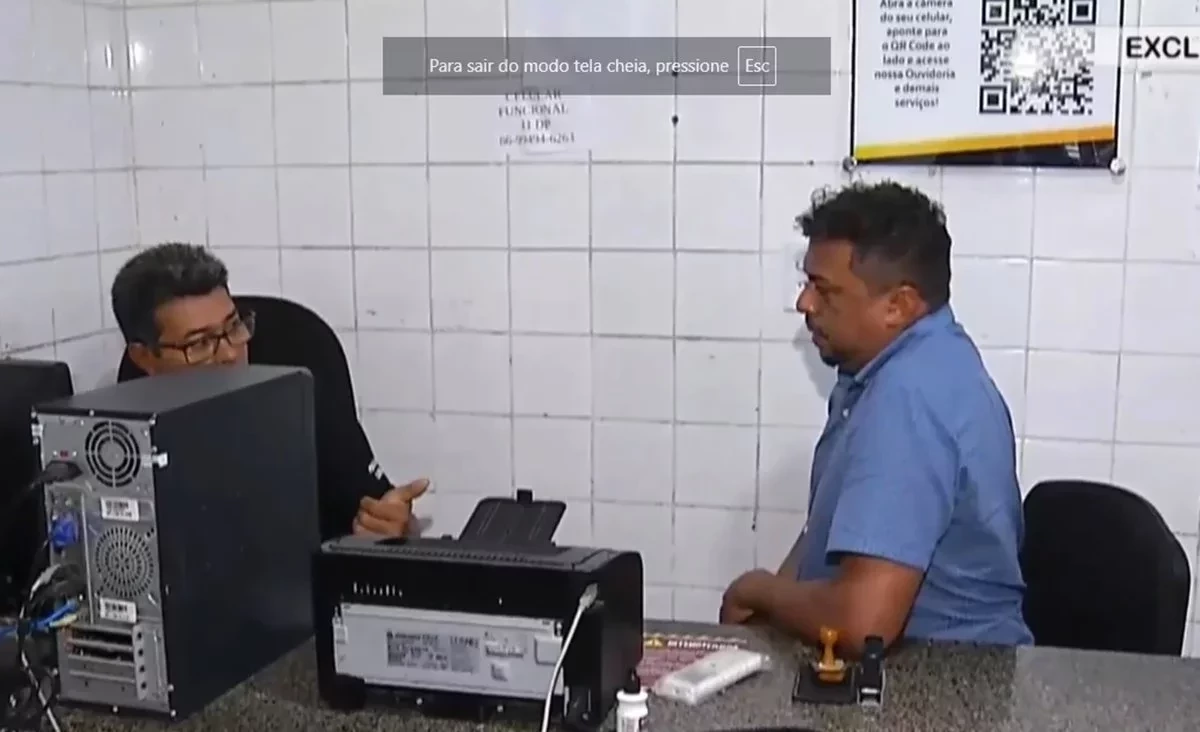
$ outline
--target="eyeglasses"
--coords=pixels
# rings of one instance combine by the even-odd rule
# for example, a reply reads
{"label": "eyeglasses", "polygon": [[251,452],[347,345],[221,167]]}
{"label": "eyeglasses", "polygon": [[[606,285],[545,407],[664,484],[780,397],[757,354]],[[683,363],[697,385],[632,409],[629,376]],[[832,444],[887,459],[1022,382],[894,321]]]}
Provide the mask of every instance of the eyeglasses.
{"label": "eyeglasses", "polygon": [[255,315],[253,311],[243,310],[233,316],[220,332],[207,334],[182,344],[158,343],[158,347],[179,351],[189,365],[208,363],[215,357],[223,340],[236,349],[248,343],[254,335],[255,325]]}

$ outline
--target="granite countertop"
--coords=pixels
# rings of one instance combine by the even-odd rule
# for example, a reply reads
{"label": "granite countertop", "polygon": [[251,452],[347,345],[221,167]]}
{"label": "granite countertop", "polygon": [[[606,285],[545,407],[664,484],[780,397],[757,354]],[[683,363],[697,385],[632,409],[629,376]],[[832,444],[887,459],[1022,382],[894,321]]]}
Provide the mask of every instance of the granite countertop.
{"label": "granite countertop", "polygon": [[[881,710],[792,704],[790,696],[799,659],[808,652],[773,637],[748,629],[677,623],[648,623],[648,630],[723,635],[744,634],[751,638],[751,646],[772,652],[774,668],[731,689],[723,695],[694,708],[652,698],[650,722],[652,732],[701,732],[775,726],[807,727],[822,732],[956,732],[1195,731],[1200,725],[1200,660],[1040,648],[1001,649],[941,644],[915,645],[895,650],[885,662],[887,690]],[[169,729],[185,732],[400,732],[475,732],[481,725],[422,718],[411,713],[376,709],[346,715],[325,709],[317,694],[314,652],[310,644],[301,647],[190,719],[171,725],[64,709],[58,711],[69,732],[146,732]],[[497,732],[529,732],[531,726],[486,725]]]}

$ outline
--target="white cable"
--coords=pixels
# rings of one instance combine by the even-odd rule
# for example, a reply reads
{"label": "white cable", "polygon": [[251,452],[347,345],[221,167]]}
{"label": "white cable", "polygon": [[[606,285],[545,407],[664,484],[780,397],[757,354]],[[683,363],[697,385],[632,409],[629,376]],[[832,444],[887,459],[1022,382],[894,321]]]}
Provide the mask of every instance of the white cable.
{"label": "white cable", "polygon": [[[544,703],[543,714],[540,732],[548,732],[550,719],[550,713],[554,694],[565,659],[582,616],[596,601],[598,593],[597,585],[593,584],[587,587],[581,595],[573,618],[564,639],[554,666]],[[564,705],[566,700],[564,694]]]}
{"label": "white cable", "polygon": [[[62,728],[53,711],[48,704],[48,699],[40,682],[36,687],[36,693],[39,700],[45,709],[44,714],[55,732],[63,732]],[[24,671],[28,673],[32,673],[30,664],[27,656],[24,650],[21,653],[20,660]]]}
{"label": "white cable", "polygon": [[26,599],[31,599],[43,585],[47,584],[58,571],[64,567],[64,565],[55,563],[43,570],[32,585]]}

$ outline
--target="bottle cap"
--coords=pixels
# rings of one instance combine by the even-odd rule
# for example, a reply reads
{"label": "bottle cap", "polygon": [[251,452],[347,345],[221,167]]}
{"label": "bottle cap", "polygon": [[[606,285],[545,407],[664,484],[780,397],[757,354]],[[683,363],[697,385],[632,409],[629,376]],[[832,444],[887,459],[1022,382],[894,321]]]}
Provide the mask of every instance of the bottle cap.
{"label": "bottle cap", "polygon": [[642,687],[640,678],[634,670],[627,679],[622,689],[622,691],[628,694],[637,694],[642,691]]}

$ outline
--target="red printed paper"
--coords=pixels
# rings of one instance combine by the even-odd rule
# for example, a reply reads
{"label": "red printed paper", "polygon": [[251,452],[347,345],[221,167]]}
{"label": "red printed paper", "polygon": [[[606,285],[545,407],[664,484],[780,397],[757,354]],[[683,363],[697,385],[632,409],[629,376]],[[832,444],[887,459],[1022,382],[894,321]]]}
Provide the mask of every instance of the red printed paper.
{"label": "red printed paper", "polygon": [[647,633],[644,637],[644,649],[643,658],[638,668],[638,674],[644,687],[651,688],[662,676],[683,668],[715,651],[731,648],[743,648],[748,644],[741,638],[700,635]]}

